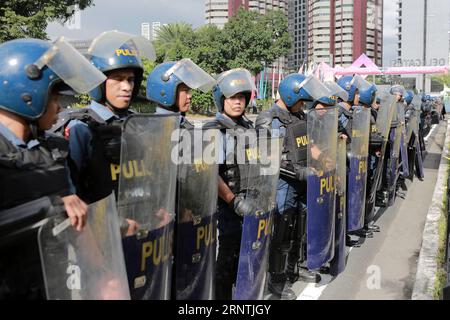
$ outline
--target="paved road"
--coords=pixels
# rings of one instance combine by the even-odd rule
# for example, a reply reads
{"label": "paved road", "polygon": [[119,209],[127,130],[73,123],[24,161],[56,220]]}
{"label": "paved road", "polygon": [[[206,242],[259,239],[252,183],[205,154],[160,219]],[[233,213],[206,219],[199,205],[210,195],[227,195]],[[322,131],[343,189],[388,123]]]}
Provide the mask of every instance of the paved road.
{"label": "paved road", "polygon": [[[442,121],[431,134],[427,143],[427,155],[424,163],[425,169],[425,179],[422,183],[416,177],[413,182],[408,184],[406,199],[398,197],[393,207],[377,211],[376,224],[381,227],[381,233],[374,233],[374,238],[368,239],[358,248],[352,248],[349,253],[345,272],[333,279],[328,275],[322,275],[322,280],[320,284],[307,284],[299,282],[295,283],[292,288],[299,296],[299,300],[313,300],[324,299],[331,300],[372,299],[377,300],[410,299],[413,287],[425,220],[431,201],[437,178],[437,172],[445,138],[447,122]],[[267,295],[266,299],[273,299],[272,295]]]}

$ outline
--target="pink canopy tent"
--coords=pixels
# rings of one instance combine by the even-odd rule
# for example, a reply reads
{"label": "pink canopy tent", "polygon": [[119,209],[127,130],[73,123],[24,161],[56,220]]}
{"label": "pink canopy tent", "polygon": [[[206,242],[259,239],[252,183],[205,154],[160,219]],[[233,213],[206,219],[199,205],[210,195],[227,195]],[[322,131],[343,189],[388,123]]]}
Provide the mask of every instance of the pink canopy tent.
{"label": "pink canopy tent", "polygon": [[[334,71],[334,76],[352,75],[356,74],[363,75],[390,75],[413,74],[431,74],[448,73],[450,69],[449,66],[432,66],[410,67],[392,67],[385,69],[381,69],[376,66],[365,54],[362,54],[350,67],[344,68],[336,65],[334,69],[325,64],[328,68],[325,69],[329,72],[330,69]],[[323,64],[319,67],[323,68]]]}

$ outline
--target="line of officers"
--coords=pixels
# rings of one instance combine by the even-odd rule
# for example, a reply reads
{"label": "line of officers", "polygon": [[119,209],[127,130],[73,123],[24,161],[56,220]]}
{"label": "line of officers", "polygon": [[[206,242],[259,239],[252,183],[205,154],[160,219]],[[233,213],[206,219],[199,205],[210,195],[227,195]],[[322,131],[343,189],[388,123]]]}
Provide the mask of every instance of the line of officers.
{"label": "line of officers", "polygon": [[[223,299],[254,300],[263,299],[270,293],[282,299],[296,299],[291,284],[297,281],[320,282],[319,272],[338,276],[345,268],[346,246],[358,245],[358,239],[372,236],[380,228],[373,224],[375,206],[391,206],[406,178],[423,177],[422,152],[420,145],[420,98],[398,85],[380,93],[375,85],[358,76],[345,76],[337,80],[323,83],[313,76],[292,73],[279,84],[280,97],[269,110],[261,112],[254,123],[244,116],[256,89],[251,74],[243,68],[228,70],[214,78],[189,59],[158,64],[147,78],[147,100],[157,105],[155,114],[138,114],[129,106],[137,96],[143,77],[142,58],[155,60],[154,49],[146,39],[117,31],[109,31],[97,36],[84,57],[62,38],[52,42],[33,39],[14,40],[0,44],[0,279],[0,299]],[[217,112],[214,120],[196,127],[184,117],[191,104],[191,89],[211,91]],[[88,93],[93,99],[89,107],[60,113],[61,96]],[[204,153],[214,145],[215,152]]]}

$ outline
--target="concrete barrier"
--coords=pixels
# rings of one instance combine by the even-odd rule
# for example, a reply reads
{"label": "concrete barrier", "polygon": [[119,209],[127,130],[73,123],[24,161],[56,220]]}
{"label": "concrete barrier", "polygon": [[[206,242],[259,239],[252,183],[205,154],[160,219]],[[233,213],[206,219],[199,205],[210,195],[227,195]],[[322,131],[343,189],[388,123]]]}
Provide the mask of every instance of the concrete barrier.
{"label": "concrete barrier", "polygon": [[447,195],[447,172],[450,161],[450,154],[448,146],[450,142],[450,120],[447,120],[447,128],[445,141],[440,163],[438,173],[438,177],[431,204],[428,212],[424,229],[422,246],[420,252],[418,265],[414,287],[413,289],[412,300],[434,300],[433,293],[435,285],[437,269],[437,258],[439,242],[439,234],[438,229],[441,216],[443,212],[446,213],[446,208],[443,207],[444,199]]}

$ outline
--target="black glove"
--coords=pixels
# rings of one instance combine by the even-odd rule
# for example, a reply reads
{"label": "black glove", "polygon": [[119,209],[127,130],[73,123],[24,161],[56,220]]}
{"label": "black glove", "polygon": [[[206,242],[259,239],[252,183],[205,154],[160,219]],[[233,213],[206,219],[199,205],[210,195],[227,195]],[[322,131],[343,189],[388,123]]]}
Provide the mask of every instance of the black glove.
{"label": "black glove", "polygon": [[242,217],[246,215],[253,213],[253,206],[251,202],[243,196],[241,195],[236,195],[233,199],[229,204],[229,206],[237,215]]}

